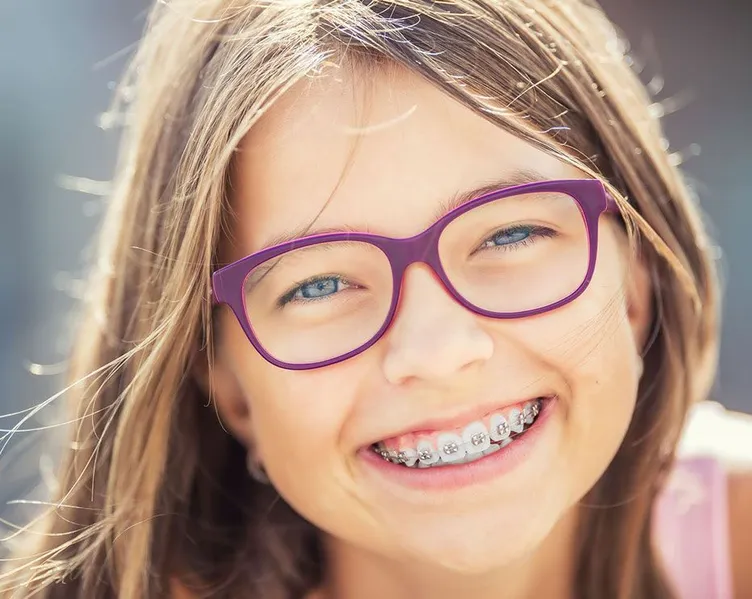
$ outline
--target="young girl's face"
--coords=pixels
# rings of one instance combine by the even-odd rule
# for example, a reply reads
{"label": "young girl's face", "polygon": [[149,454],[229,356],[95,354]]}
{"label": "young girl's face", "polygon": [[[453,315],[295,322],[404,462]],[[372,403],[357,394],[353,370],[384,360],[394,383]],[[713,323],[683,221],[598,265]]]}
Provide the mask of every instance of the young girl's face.
{"label": "young girl's face", "polygon": [[[530,318],[499,320],[477,316],[454,300],[428,266],[414,263],[406,273],[395,319],[386,334],[364,353],[334,365],[306,371],[285,370],[268,363],[251,345],[229,309],[221,315],[214,390],[225,425],[253,451],[282,497],[332,541],[403,563],[421,562],[466,571],[482,571],[513,560],[538,546],[554,530],[569,530],[576,504],[603,473],[621,443],[633,412],[639,375],[638,342],[645,330],[649,294],[642,268],[629,264],[629,251],[621,227],[611,216],[600,216],[596,271],[584,295],[558,309]],[[251,131],[238,153],[233,187],[234,228],[226,257],[233,261],[264,248],[271,240],[308,228],[360,230],[397,238],[413,236],[432,224],[445,201],[499,180],[584,178],[581,172],[491,124],[411,74],[394,72],[357,78],[343,71],[298,84]],[[437,452],[478,420],[492,431],[502,414],[515,429],[515,406],[522,408],[544,397],[536,422],[517,440],[470,463],[416,469],[382,460],[373,449],[425,449],[427,443]],[[338,283],[330,281],[313,292],[336,291]]]}

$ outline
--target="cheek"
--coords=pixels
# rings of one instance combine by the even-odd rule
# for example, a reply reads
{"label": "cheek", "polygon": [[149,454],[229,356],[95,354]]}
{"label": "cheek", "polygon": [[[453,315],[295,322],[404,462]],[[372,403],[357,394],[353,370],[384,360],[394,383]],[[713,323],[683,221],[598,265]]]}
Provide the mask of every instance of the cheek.
{"label": "cheek", "polygon": [[[306,518],[315,522],[326,522],[342,518],[341,514],[352,512],[351,498],[355,492],[350,471],[353,449],[344,445],[341,433],[351,413],[357,391],[357,376],[349,365],[344,364],[313,371],[290,371],[278,368],[265,361],[246,341],[237,361],[240,383],[251,412],[250,426],[256,450],[277,490],[283,498]],[[345,504],[351,505],[344,511]]]}
{"label": "cheek", "polygon": [[[564,393],[560,405],[561,441],[556,453],[556,464],[551,464],[552,478],[545,486],[550,492],[550,505],[575,504],[589,492],[608,467],[621,444],[631,421],[636,401],[638,352],[629,317],[621,249],[613,235],[604,235],[599,248],[598,262],[590,285],[580,297],[563,307],[535,318],[498,323],[497,359],[501,362],[521,356],[503,353],[524,351],[526,355],[521,370],[527,365],[533,375],[544,372],[552,386]],[[547,490],[541,490],[541,496],[547,495]]]}
{"label": "cheek", "polygon": [[588,380],[598,385],[625,368],[630,371],[637,355],[637,348],[628,312],[625,249],[619,235],[607,220],[600,228],[600,236],[596,266],[590,283],[584,293],[573,302],[544,316],[539,322],[531,321],[531,326],[535,327],[535,337],[540,340],[536,343],[541,355],[546,356],[564,373],[570,372],[573,385]]}
{"label": "cheek", "polygon": [[613,237],[607,237],[601,245],[598,265],[590,285],[580,298],[534,323],[539,356],[547,362],[548,368],[562,378],[569,390],[569,401],[565,402],[566,434],[564,451],[566,471],[571,473],[577,486],[576,493],[582,495],[595,483],[611,461],[626,434],[635,406],[638,382],[638,350],[629,317],[623,274],[623,263]]}

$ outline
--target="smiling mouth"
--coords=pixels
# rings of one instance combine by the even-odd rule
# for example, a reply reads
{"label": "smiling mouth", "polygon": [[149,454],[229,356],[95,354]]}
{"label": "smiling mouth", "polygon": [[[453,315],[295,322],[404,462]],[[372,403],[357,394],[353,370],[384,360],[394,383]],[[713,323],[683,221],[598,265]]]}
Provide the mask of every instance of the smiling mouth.
{"label": "smiling mouth", "polygon": [[423,469],[461,465],[478,460],[491,455],[523,436],[533,427],[539,415],[551,397],[541,397],[494,412],[482,419],[474,421],[460,430],[414,439],[409,436],[405,439],[397,441],[397,447],[390,447],[391,442],[381,442],[371,445],[370,449],[379,455],[385,460],[408,468]]}

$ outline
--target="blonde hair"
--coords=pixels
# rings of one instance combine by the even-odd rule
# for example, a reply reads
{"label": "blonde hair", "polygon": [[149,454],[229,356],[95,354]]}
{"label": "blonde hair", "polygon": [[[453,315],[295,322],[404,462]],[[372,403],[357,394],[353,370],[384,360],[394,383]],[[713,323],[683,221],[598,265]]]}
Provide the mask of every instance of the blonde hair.
{"label": "blonde hair", "polygon": [[34,543],[0,580],[0,597],[154,597],[168,595],[171,577],[180,577],[210,597],[295,597],[316,585],[322,570],[315,529],[247,476],[243,447],[224,431],[189,373],[196,360],[211,360],[212,320],[209,285],[220,241],[229,224],[228,181],[235,148],[268,107],[298,81],[339,63],[363,69],[394,65],[417,73],[469,108],[506,129],[604,181],[619,199],[633,244],[650,269],[654,295],[655,328],[644,353],[646,368],[633,420],[616,458],[583,503],[602,507],[583,510],[575,591],[582,599],[654,599],[673,596],[650,542],[651,508],[669,467],[690,403],[706,397],[715,372],[719,302],[714,267],[697,206],[663,144],[660,126],[649,110],[650,99],[629,65],[617,32],[592,0],[276,0],[163,0],[154,7],[143,42],[122,85],[113,110],[124,113],[126,129],[115,189],[100,238],[96,265],[71,366],[72,443],[60,468],[60,490],[51,510],[35,525]]}

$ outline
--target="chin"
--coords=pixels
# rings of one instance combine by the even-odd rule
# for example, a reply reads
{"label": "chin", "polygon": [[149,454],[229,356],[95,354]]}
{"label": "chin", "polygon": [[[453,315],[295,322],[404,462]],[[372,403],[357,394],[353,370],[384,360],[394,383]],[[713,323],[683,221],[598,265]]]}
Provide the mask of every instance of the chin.
{"label": "chin", "polygon": [[467,522],[463,525],[463,518],[455,517],[451,525],[436,523],[425,528],[422,532],[413,528],[401,532],[396,553],[402,556],[399,561],[420,562],[432,569],[438,569],[464,575],[481,575],[517,562],[536,550],[550,534],[556,522],[546,522],[541,518],[536,519],[521,514],[519,519],[513,523],[507,518],[495,520],[487,519],[485,523]]}

